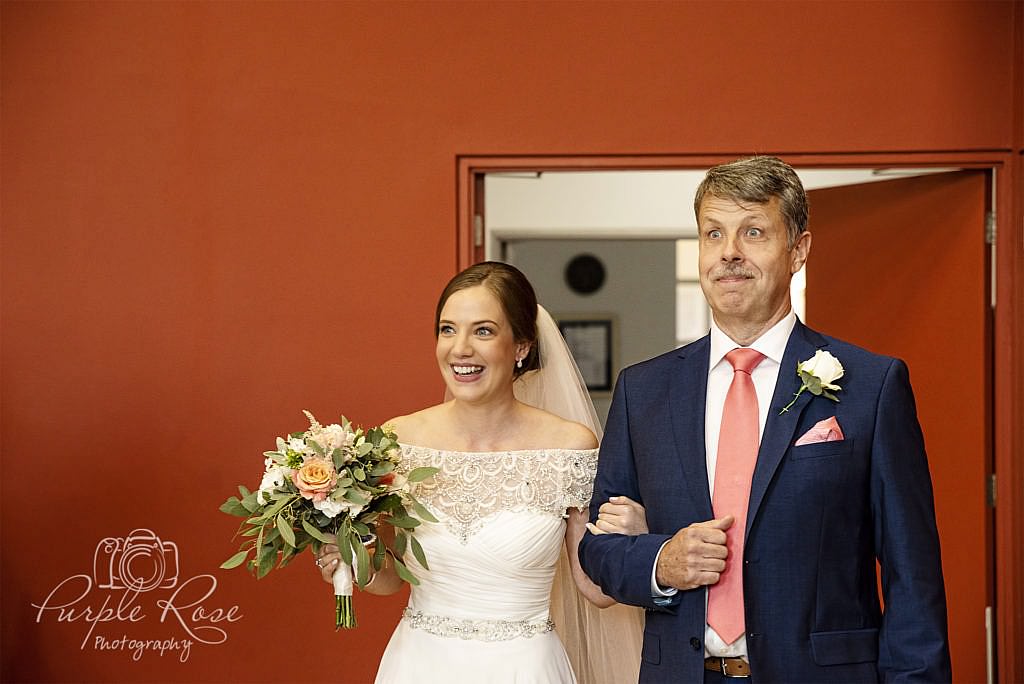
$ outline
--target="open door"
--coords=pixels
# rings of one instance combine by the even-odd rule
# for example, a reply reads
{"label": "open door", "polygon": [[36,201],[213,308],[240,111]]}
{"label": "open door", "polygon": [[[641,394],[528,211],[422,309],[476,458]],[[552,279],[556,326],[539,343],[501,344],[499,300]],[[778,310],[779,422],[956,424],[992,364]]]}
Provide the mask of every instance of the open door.
{"label": "open door", "polygon": [[962,171],[809,192],[813,241],[807,272],[807,323],[814,328],[880,353],[900,357],[908,363],[933,479],[948,606],[954,682],[986,682],[986,606],[993,606],[994,564],[992,545],[992,510],[987,504],[986,484],[992,468],[992,378],[988,264],[989,254],[984,232],[989,186],[987,171]]}

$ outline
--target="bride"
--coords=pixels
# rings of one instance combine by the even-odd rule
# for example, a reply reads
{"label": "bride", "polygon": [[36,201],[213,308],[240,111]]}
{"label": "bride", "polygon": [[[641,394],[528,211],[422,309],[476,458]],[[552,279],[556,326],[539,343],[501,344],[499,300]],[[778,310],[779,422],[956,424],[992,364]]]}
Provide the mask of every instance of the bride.
{"label": "bride", "polygon": [[[417,496],[440,521],[416,529],[431,569],[422,568],[410,555],[403,559],[420,580],[386,649],[377,674],[377,682],[570,682],[605,683],[637,680],[643,616],[639,609],[615,604],[581,571],[576,550],[584,533],[596,466],[599,424],[583,383],[553,320],[537,303],[532,287],[520,271],[507,264],[484,261],[453,277],[441,294],[436,313],[436,357],[451,400],[390,421],[401,441],[403,471],[426,465],[441,469],[431,480],[418,486]],[[641,506],[623,498],[605,505],[593,533],[639,533],[647,531]],[[385,564],[366,587],[370,593],[393,594],[403,584],[386,558]],[[324,545],[317,560],[328,583],[340,558],[335,545]]]}

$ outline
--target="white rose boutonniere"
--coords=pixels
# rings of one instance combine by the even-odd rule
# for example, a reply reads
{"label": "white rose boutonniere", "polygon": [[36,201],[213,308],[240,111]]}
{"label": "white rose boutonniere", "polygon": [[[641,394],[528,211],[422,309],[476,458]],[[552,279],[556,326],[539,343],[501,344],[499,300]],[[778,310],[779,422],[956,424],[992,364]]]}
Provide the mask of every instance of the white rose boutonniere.
{"label": "white rose boutonniere", "polygon": [[844,370],[839,360],[830,353],[819,349],[812,358],[798,364],[797,372],[802,381],[801,386],[790,403],[780,411],[780,415],[788,411],[803,391],[809,391],[816,396],[822,395],[838,403],[838,397],[831,393],[842,389],[834,382],[844,376]]}

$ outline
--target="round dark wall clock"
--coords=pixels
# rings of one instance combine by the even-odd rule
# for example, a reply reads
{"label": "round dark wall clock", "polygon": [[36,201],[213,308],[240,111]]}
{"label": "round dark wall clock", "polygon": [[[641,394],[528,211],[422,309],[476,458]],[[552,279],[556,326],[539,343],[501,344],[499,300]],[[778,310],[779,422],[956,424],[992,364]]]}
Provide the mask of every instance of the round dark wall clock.
{"label": "round dark wall clock", "polygon": [[606,276],[605,268],[601,260],[590,254],[582,254],[572,258],[568,263],[565,269],[565,280],[570,289],[579,294],[592,294],[597,291],[603,286]]}

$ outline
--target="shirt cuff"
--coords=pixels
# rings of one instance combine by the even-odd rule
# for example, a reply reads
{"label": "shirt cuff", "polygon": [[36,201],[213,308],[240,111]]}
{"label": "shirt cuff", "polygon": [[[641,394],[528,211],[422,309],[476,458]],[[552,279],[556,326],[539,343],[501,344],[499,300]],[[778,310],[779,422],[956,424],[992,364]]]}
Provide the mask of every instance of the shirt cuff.
{"label": "shirt cuff", "polygon": [[654,561],[651,574],[651,595],[656,605],[663,605],[671,602],[669,599],[678,593],[678,589],[674,587],[661,588],[658,584],[656,578],[656,572],[658,561],[663,550],[668,541],[666,541],[659,549]]}

